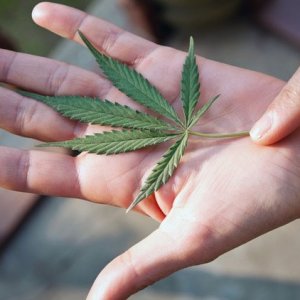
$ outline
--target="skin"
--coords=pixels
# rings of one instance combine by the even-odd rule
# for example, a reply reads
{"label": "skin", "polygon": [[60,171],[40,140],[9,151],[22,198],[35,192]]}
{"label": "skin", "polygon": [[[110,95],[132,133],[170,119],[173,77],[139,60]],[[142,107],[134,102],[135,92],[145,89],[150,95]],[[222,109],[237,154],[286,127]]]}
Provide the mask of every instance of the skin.
{"label": "skin", "polygon": [[[88,300],[105,299],[125,299],[144,287],[185,267],[209,262],[226,252],[262,234],[299,218],[300,214],[300,130],[295,130],[291,135],[271,147],[266,147],[253,143],[249,137],[229,140],[207,140],[196,137],[191,138],[187,151],[179,167],[169,182],[153,195],[139,204],[137,210],[159,221],[160,225],[153,233],[108,264],[97,278],[88,296]],[[67,155],[50,153],[33,150],[27,151],[0,147],[0,186],[13,190],[80,198],[99,203],[127,208],[138,192],[142,182],[167,147],[163,145],[145,150],[110,157],[84,154],[74,158]],[[61,36],[81,43],[76,31],[80,29],[101,51],[134,67],[151,81],[175,107],[180,108],[179,93],[181,71],[185,53],[167,47],[163,47],[137,37],[103,21],[72,8],[51,3],[41,3],[34,9],[33,18],[36,23]],[[212,96],[222,92],[221,97],[194,129],[205,132],[231,132],[249,129],[263,113],[274,98],[284,86],[284,82],[266,75],[230,66],[198,57],[202,89],[201,100],[202,104]],[[116,101],[141,109],[136,104],[112,87],[106,79],[91,72],[49,59],[0,50],[0,80],[34,92],[55,95],[71,94],[93,96]],[[82,125],[65,119],[48,107],[0,87],[0,123],[2,128],[15,134],[36,138],[42,141],[60,141],[89,133],[103,131],[103,127]]]}
{"label": "skin", "polygon": [[300,126],[300,68],[299,68],[292,77],[282,89],[275,99],[269,106],[267,110],[259,120],[253,127],[251,131],[251,136],[254,142],[263,145],[269,145],[274,143],[289,135]]}

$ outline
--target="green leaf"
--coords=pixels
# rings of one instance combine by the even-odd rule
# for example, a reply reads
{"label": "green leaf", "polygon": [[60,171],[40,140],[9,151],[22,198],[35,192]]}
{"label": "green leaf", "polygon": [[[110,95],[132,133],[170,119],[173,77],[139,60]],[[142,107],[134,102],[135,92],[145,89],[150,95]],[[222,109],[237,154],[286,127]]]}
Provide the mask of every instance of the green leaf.
{"label": "green leaf", "polygon": [[164,184],[165,184],[172,175],[178,165],[187,145],[188,138],[188,134],[186,131],[177,142],[171,146],[163,156],[158,162],[142,187],[140,192],[136,198],[131,204],[127,210],[128,211],[135,207],[137,204],[157,190]]}
{"label": "green leaf", "polygon": [[22,91],[18,92],[23,95],[44,103],[61,113],[62,115],[71,119],[78,120],[82,122],[101,125],[108,125],[114,127],[118,127],[138,129],[159,130],[168,130],[166,131],[177,130],[173,126],[148,114],[136,111],[127,106],[125,106],[105,100],[104,101],[97,98],[92,98],[76,96],[59,96],[51,97]]}
{"label": "green leaf", "polygon": [[194,50],[194,42],[191,36],[190,41],[189,52],[184,64],[182,73],[181,90],[181,98],[183,106],[185,117],[185,123],[188,128],[191,121],[193,113],[198,101],[200,94],[199,69],[196,62],[196,58]]}
{"label": "green leaf", "polygon": [[137,102],[154,111],[172,120],[176,123],[182,125],[182,123],[174,109],[153,85],[139,73],[133,69],[129,68],[128,66],[101,53],[91,44],[84,34],[79,31],[79,34],[84,42],[96,59],[103,72],[112,83],[116,87],[125,94]]}
{"label": "green leaf", "polygon": [[189,128],[192,128],[199,120],[209,109],[213,104],[220,96],[220,94],[212,98],[197,111],[192,118],[191,122],[190,123]]}
{"label": "green leaf", "polygon": [[149,146],[165,142],[171,139],[176,137],[178,135],[155,131],[127,130],[122,131],[114,131],[101,133],[97,133],[93,135],[89,135],[82,138],[76,138],[72,140],[59,142],[52,142],[39,145],[39,146],[44,147],[61,147],[70,148],[81,152],[85,151],[90,153],[103,154],[109,155],[123,153],[140,149]]}

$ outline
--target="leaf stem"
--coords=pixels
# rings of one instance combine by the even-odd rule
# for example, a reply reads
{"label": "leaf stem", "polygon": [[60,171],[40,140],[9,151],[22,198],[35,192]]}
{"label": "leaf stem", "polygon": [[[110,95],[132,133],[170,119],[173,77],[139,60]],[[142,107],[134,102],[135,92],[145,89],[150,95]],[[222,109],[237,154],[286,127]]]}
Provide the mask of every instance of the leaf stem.
{"label": "leaf stem", "polygon": [[197,132],[189,130],[189,134],[196,136],[202,137],[205,138],[234,138],[246,136],[249,136],[249,131],[243,131],[231,133],[207,133]]}

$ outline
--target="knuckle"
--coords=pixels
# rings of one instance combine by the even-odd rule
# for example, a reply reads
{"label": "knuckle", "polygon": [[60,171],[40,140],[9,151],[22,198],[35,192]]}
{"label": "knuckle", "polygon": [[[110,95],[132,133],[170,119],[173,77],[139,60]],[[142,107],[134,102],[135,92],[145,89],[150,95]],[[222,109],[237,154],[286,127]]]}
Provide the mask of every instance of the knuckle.
{"label": "knuckle", "polygon": [[20,190],[21,187],[22,192],[23,191],[27,191],[28,185],[28,181],[30,165],[30,156],[29,151],[26,151],[21,154],[18,161],[16,171],[17,185],[16,183],[17,188],[15,189]]}
{"label": "knuckle", "polygon": [[24,131],[24,126],[25,122],[24,119],[25,115],[25,111],[26,105],[25,107],[24,102],[25,98],[23,96],[22,98],[18,103],[16,106],[15,119],[15,125],[17,128],[17,133],[18,131],[21,135]]}
{"label": "knuckle", "polygon": [[197,222],[187,225],[182,224],[180,232],[173,233],[168,233],[172,240],[173,247],[177,254],[177,258],[183,262],[183,265],[190,266],[202,264],[210,262],[214,260],[218,257],[215,246],[215,240],[216,234],[212,228],[208,225]]}
{"label": "knuckle", "polygon": [[33,122],[36,115],[37,111],[38,102],[34,101],[28,100],[25,101],[25,97],[22,97],[22,100],[19,101],[16,107],[16,111],[15,124],[16,127],[18,132],[22,135],[26,135],[27,132]]}
{"label": "knuckle", "polygon": [[112,30],[107,34],[105,35],[102,44],[102,50],[107,54],[112,55],[113,50],[115,46],[116,44],[117,46],[120,37],[122,36],[124,32],[122,31],[118,31]]}
{"label": "knuckle", "polygon": [[127,251],[122,254],[122,255],[117,258],[117,260],[120,260],[121,264],[125,264],[128,268],[129,271],[130,269],[130,276],[133,278],[139,278],[139,273],[136,264],[134,263],[133,254],[131,253],[131,249],[128,249]]}
{"label": "knuckle", "polygon": [[18,54],[13,52],[11,54],[10,52],[8,56],[5,60],[3,65],[2,63],[0,66],[0,75],[1,81],[6,82],[8,82],[10,78],[10,75],[12,71],[13,66],[18,56]]}
{"label": "knuckle", "polygon": [[[193,236],[188,239],[191,246],[190,245],[189,249],[186,254],[190,261],[192,265],[196,265],[208,263],[214,261],[218,256],[215,250],[214,243],[215,238],[214,240],[215,235],[213,231],[209,228],[206,226],[200,225],[200,229],[198,229],[197,235]],[[186,241],[183,241],[185,244],[188,243],[187,239]]]}
{"label": "knuckle", "polygon": [[282,90],[281,95],[281,99],[283,99],[282,104],[285,108],[286,106],[290,107],[294,107],[294,106],[298,107],[300,103],[300,91],[298,91],[295,87],[291,86],[287,86]]}
{"label": "knuckle", "polygon": [[68,76],[69,70],[69,66],[66,64],[61,64],[57,66],[57,67],[54,71],[49,74],[47,81],[47,85],[48,89],[51,94],[59,94],[59,93],[63,86]]}
{"label": "knuckle", "polygon": [[73,27],[78,29],[74,31],[70,34],[69,38],[72,40],[75,39],[76,34],[77,36],[77,31],[80,30],[80,31],[84,30],[85,24],[90,18],[90,16],[88,14],[84,13],[83,15],[79,15],[77,22],[77,26]]}

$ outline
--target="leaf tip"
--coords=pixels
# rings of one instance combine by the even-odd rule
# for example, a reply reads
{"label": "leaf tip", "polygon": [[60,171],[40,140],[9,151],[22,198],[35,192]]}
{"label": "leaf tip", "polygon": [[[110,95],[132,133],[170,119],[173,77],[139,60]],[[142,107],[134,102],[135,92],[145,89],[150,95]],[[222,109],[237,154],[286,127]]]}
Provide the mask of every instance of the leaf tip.
{"label": "leaf tip", "polygon": [[81,39],[88,48],[90,48],[90,46],[92,46],[90,42],[86,36],[84,35],[82,31],[78,30],[77,31],[77,32],[79,35]]}
{"label": "leaf tip", "polygon": [[145,196],[142,191],[141,191],[138,196],[134,199],[127,209],[126,212],[127,213],[131,211],[135,206],[145,198]]}
{"label": "leaf tip", "polygon": [[126,210],[126,214],[128,214],[136,205],[134,200]]}
{"label": "leaf tip", "polygon": [[83,32],[78,29],[77,32],[79,36],[83,39],[83,37],[85,37],[83,33],[81,33]]}
{"label": "leaf tip", "polygon": [[189,50],[189,54],[190,52],[193,56],[194,54],[194,39],[191,35],[190,37]]}
{"label": "leaf tip", "polygon": [[194,44],[194,40],[193,36],[190,36],[190,44],[194,45],[192,44]]}
{"label": "leaf tip", "polygon": [[69,146],[65,145],[65,141],[61,141],[63,142],[47,142],[35,145],[35,147],[43,148],[48,147],[62,147],[69,148],[67,147]]}
{"label": "leaf tip", "polygon": [[42,148],[47,147],[51,147],[47,144],[49,143],[41,143],[43,144],[39,144],[35,145],[35,147]]}

